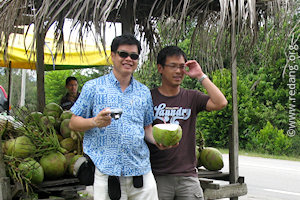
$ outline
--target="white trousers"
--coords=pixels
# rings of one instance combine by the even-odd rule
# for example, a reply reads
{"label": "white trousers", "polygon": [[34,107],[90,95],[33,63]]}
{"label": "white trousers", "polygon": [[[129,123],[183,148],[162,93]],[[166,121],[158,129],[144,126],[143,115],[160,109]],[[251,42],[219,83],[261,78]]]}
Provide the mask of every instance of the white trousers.
{"label": "white trousers", "polygon": [[[158,196],[156,182],[152,173],[152,171],[151,171],[144,175],[143,176],[143,187],[141,188],[135,188],[133,185],[133,178],[131,177],[125,177],[123,176],[119,177],[121,189],[121,199],[119,200],[158,200]],[[110,200],[108,193],[108,175],[101,173],[96,167],[95,171],[94,188],[94,200]]]}

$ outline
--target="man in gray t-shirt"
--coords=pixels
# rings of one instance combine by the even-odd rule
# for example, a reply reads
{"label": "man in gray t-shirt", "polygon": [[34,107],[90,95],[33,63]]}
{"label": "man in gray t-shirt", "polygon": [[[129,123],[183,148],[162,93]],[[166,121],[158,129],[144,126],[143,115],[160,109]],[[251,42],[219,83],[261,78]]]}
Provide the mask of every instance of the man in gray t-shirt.
{"label": "man in gray t-shirt", "polygon": [[[151,167],[157,183],[159,199],[170,200],[194,200],[204,199],[203,194],[196,171],[195,138],[195,127],[197,115],[200,111],[207,110],[205,111],[219,110],[223,108],[227,105],[227,101],[222,93],[209,79],[203,72],[197,61],[193,60],[187,61],[185,53],[179,47],[173,46],[167,46],[160,51],[157,58],[157,66],[162,78],[162,83],[160,87],[151,90],[152,98],[154,106],[154,112],[155,118],[153,125],[160,123],[175,123],[181,125],[183,133],[182,138],[178,146],[171,149],[163,150],[159,150],[155,145],[149,144]],[[187,75],[192,78],[197,78],[207,91],[208,95],[196,90],[187,90],[180,87],[185,75]],[[184,68],[189,68],[188,72]]]}

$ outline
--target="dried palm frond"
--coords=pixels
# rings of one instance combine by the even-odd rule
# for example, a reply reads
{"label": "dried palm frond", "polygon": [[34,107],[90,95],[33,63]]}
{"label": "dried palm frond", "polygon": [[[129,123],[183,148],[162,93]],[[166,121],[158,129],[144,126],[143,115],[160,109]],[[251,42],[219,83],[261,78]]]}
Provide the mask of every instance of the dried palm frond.
{"label": "dried palm frond", "polygon": [[[194,33],[192,39],[190,52],[191,56],[199,54],[199,47],[194,43],[203,44],[207,51],[202,50],[200,58],[204,60],[210,60],[212,68],[219,67],[221,63],[219,52],[213,49],[220,49],[220,45],[228,33],[228,29],[231,25],[232,19],[230,16],[233,12],[230,7],[228,0],[154,0],[150,1],[144,0],[52,0],[10,0],[10,1],[0,1],[0,16],[1,46],[6,47],[9,35],[14,33],[18,24],[34,24],[35,28],[35,39],[38,34],[45,33],[53,25],[55,29],[55,40],[58,50],[64,51],[63,41],[64,37],[63,27],[65,19],[73,19],[72,23],[70,33],[76,29],[78,32],[79,51],[84,51],[84,38],[87,32],[94,30],[95,43],[100,50],[102,46],[106,46],[105,37],[106,22],[121,22],[127,17],[132,17],[134,24],[138,25],[137,29],[147,42],[151,53],[150,58],[155,56],[156,53],[160,48],[162,41],[168,41],[174,44],[178,43],[184,36],[187,26],[187,22],[192,21],[195,25]],[[234,8],[237,25],[237,34],[241,36],[251,34],[254,42],[258,26],[258,21],[278,14],[282,15],[281,20],[286,20],[285,13],[281,10],[289,10],[294,1],[282,0],[237,0]],[[210,36],[211,30],[217,30],[217,35],[214,44],[205,43]],[[128,9],[131,13],[125,16],[123,14],[124,9]],[[25,23],[25,16],[30,16],[32,20]],[[159,26],[162,32],[167,34],[158,34]],[[211,58],[213,54],[218,56],[215,60]],[[279,20],[274,23],[283,23]]]}
{"label": "dried palm frond", "polygon": [[7,46],[8,46],[8,42],[10,35],[14,34],[17,32],[22,31],[22,24],[27,24],[29,19],[29,18],[28,14],[31,12],[29,8],[31,4],[30,0],[19,0],[17,1],[1,1],[0,4],[0,43],[1,51],[5,52],[4,53],[4,56],[6,56]]}

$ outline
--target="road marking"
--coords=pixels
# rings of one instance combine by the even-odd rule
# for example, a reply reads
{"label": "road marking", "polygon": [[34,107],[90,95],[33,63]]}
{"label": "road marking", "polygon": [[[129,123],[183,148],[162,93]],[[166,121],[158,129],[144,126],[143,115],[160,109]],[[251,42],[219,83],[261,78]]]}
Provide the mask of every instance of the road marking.
{"label": "road marking", "polygon": [[251,167],[267,168],[272,169],[278,170],[291,171],[296,172],[300,172],[300,170],[299,169],[291,168],[281,167],[271,166],[260,164],[244,163],[240,164],[241,165]]}
{"label": "road marking", "polygon": [[263,189],[266,191],[275,192],[285,194],[291,195],[300,196],[300,193],[291,192],[278,190],[270,189]]}

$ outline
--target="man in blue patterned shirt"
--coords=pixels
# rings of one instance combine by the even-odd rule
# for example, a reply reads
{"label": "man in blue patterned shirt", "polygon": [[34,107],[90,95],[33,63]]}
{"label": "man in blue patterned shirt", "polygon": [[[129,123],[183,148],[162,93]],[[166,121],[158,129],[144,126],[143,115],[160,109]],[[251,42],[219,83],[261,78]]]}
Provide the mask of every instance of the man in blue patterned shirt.
{"label": "man in blue patterned shirt", "polygon": [[[84,153],[88,155],[94,163],[96,167],[94,185],[94,200],[102,200],[111,199],[107,191],[111,189],[108,180],[112,177],[117,177],[117,183],[121,190],[121,199],[152,200],[158,199],[157,194],[156,183],[152,173],[149,158],[149,150],[144,139],[154,144],[156,144],[152,134],[152,124],[154,117],[152,100],[150,92],[148,88],[134,79],[132,75],[138,64],[138,60],[141,49],[140,42],[132,35],[127,34],[116,37],[111,44],[111,57],[113,64],[113,69],[111,73],[89,81],[83,87],[80,96],[71,109],[74,114],[71,119],[69,125],[71,129],[78,131],[85,131],[84,139],[83,143]],[[120,108],[124,111],[119,120],[113,119],[110,115],[111,109]],[[134,177],[142,177],[143,182],[138,181],[138,188],[134,182]],[[115,187],[115,182],[113,182],[112,187]]]}

